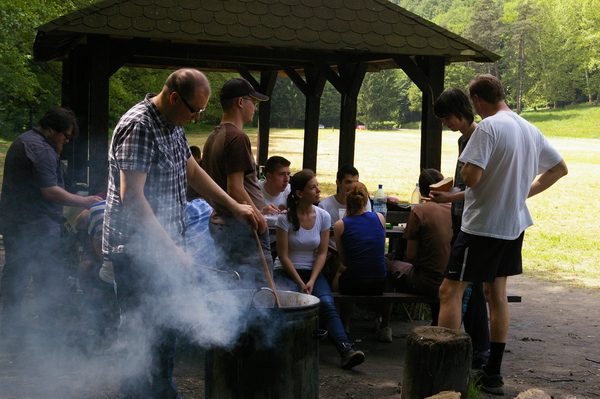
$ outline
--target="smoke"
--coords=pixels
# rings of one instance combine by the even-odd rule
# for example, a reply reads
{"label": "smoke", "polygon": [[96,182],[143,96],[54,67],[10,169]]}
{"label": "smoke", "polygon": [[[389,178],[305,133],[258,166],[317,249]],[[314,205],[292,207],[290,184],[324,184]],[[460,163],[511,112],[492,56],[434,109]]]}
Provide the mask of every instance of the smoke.
{"label": "smoke", "polygon": [[[253,270],[255,276],[237,281],[234,274],[203,267],[185,271],[165,254],[143,245],[148,241],[146,233],[137,237],[139,251],[132,259],[136,265],[144,265],[143,271],[135,276],[137,287],[144,287],[144,292],[134,310],[126,314],[129,329],[118,338],[114,329],[89,328],[99,320],[91,320],[100,312],[89,308],[99,305],[74,285],[69,286],[72,278],[57,285],[54,290],[40,292],[30,284],[23,311],[25,322],[16,341],[13,337],[0,337],[0,373],[7,377],[0,378],[0,397],[16,397],[80,398],[106,391],[107,397],[114,397],[121,374],[127,370],[152,366],[149,362],[150,354],[157,350],[157,339],[163,331],[168,330],[194,344],[206,349],[217,347],[227,349],[233,348],[244,333],[260,323],[260,341],[262,345],[272,345],[282,326],[272,317],[273,297],[268,291],[256,293],[255,277],[262,274],[262,270]],[[39,321],[49,317],[41,317],[45,309],[56,308],[56,290],[68,301],[61,305],[60,315],[52,315],[51,327],[44,327]],[[208,252],[214,243],[207,241],[201,253]],[[131,288],[117,284],[117,292],[126,292]],[[127,361],[128,367],[120,367],[124,355]],[[268,286],[264,275],[261,280]],[[118,280],[120,270],[116,270]]]}

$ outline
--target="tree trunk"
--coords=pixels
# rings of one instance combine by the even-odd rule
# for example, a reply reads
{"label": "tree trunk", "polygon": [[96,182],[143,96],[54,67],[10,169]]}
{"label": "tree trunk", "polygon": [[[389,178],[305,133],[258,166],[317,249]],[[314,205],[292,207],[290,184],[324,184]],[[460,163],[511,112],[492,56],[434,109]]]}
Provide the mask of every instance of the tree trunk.
{"label": "tree trunk", "polygon": [[461,397],[466,398],[468,390],[472,357],[472,349],[470,336],[463,332],[442,327],[425,326],[416,328],[408,335],[401,395],[401,399],[419,399],[434,395],[443,391],[455,391],[461,393]]}

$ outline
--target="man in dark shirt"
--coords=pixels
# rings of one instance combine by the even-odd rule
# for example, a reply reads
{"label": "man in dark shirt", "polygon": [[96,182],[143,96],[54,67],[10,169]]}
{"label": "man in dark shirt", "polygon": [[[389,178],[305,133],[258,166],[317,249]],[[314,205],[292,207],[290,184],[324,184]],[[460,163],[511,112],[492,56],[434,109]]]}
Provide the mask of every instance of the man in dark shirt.
{"label": "man in dark shirt", "polygon": [[60,255],[60,224],[64,205],[87,208],[103,199],[96,196],[84,197],[72,194],[65,190],[62,171],[57,150],[77,134],[78,128],[75,115],[69,110],[61,108],[49,110],[39,121],[39,126],[20,135],[10,146],[6,155],[0,205],[0,232],[3,236],[6,262],[3,269],[0,292],[2,308],[2,337],[23,334],[26,325],[20,310],[28,282],[32,276],[35,292],[39,327],[47,336],[57,333],[56,328],[60,325],[59,310],[66,293],[66,267]]}
{"label": "man in dark shirt", "polygon": [[[240,203],[251,204],[258,222],[258,231],[264,257],[271,271],[273,267],[266,221],[261,212],[264,206],[264,201],[257,177],[255,160],[251,150],[250,138],[242,131],[244,124],[251,123],[259,101],[266,101],[270,98],[257,92],[248,81],[242,78],[235,78],[226,82],[220,92],[220,101],[224,112],[221,122],[208,137],[203,150],[203,167],[219,186]],[[266,282],[261,259],[253,232],[234,218],[228,210],[218,204],[211,202],[215,211],[211,217],[209,228],[217,247],[217,267],[222,268],[234,268],[241,274],[243,282],[257,287],[264,286]]]}

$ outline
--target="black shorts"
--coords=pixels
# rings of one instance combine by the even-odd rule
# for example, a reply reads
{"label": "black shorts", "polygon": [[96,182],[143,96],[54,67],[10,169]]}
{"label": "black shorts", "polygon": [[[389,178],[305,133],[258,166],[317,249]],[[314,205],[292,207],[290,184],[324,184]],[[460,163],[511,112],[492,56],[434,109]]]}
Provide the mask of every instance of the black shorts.
{"label": "black shorts", "polygon": [[453,245],[444,277],[451,280],[485,282],[493,282],[496,277],[503,277],[522,274],[522,258],[521,254],[524,232],[515,240],[506,240],[469,234],[461,231]]}

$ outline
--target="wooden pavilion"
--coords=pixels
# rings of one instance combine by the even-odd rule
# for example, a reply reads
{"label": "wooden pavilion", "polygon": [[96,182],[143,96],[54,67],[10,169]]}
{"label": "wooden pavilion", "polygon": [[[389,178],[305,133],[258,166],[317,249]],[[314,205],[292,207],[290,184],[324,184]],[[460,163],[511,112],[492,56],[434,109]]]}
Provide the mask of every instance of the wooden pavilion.
{"label": "wooden pavilion", "polygon": [[[441,160],[441,123],[432,115],[433,100],[443,91],[444,69],[450,62],[491,62],[498,60],[499,56],[386,0],[105,0],[56,19],[40,27],[33,47],[36,61],[63,61],[62,103],[81,117],[81,134],[68,155],[69,172],[77,182],[88,182],[93,193],[105,186],[107,177],[109,78],[122,66],[174,69],[191,66],[205,71],[238,72],[262,92],[271,95],[278,75],[289,77],[306,97],[303,167],[316,169],[320,97],[327,80],[341,93],[340,135],[338,165],[353,164],[354,156],[357,98],[365,73],[400,67],[422,91],[421,166],[439,168]],[[263,165],[268,156],[270,102],[265,102],[259,109],[258,163]]]}

